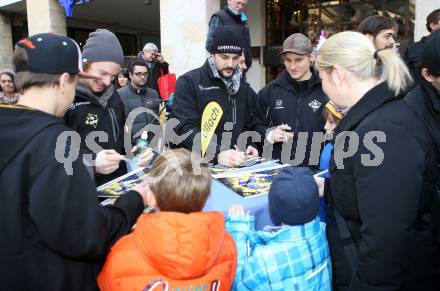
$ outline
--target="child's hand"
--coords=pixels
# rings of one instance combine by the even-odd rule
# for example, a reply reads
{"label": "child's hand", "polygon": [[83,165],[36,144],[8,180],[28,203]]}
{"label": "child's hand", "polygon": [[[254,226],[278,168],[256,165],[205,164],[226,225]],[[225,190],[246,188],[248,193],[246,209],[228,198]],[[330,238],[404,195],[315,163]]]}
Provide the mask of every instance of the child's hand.
{"label": "child's hand", "polygon": [[247,215],[245,216],[250,216],[250,212],[251,211],[247,210],[245,215],[245,211],[242,205],[231,205],[231,206],[228,213],[229,216],[242,216]]}

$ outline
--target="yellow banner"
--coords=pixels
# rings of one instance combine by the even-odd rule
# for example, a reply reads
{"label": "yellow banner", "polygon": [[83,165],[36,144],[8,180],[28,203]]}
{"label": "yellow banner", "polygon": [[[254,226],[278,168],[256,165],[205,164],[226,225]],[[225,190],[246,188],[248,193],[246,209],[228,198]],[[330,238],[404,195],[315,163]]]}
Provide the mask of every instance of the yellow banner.
{"label": "yellow banner", "polygon": [[214,133],[223,114],[223,111],[221,107],[217,102],[212,101],[207,104],[204,110],[202,115],[201,126],[201,151],[202,157],[204,157],[208,148],[210,142]]}

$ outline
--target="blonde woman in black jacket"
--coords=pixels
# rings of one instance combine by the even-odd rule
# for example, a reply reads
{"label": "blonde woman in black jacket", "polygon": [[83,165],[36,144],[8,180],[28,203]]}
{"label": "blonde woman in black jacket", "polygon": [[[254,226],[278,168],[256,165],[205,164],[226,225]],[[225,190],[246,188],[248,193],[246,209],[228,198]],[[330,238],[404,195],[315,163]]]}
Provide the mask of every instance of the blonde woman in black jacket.
{"label": "blonde woman in black jacket", "polygon": [[437,173],[436,154],[434,142],[429,139],[425,128],[411,109],[397,98],[411,82],[409,71],[397,54],[391,49],[376,50],[367,37],[355,32],[343,32],[330,37],[320,50],[316,62],[325,92],[337,106],[349,109],[335,131],[336,139],[334,151],[330,165],[331,208],[327,232],[334,270],[333,278],[334,290],[438,290],[433,271],[438,263],[438,250],[435,246],[430,211]]}

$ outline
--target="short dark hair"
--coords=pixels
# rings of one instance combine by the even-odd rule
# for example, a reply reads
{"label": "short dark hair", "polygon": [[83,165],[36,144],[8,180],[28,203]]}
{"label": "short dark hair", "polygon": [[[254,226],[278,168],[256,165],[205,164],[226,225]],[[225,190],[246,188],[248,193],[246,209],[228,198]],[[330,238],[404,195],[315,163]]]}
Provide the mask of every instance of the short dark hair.
{"label": "short dark hair", "polygon": [[383,30],[388,29],[396,29],[396,24],[394,21],[387,17],[379,15],[372,15],[362,20],[357,29],[357,31],[363,34],[369,34],[375,37]]}
{"label": "short dark hair", "polygon": [[146,62],[137,58],[134,58],[130,60],[127,65],[127,70],[128,68],[129,73],[133,74],[135,66],[143,66],[148,68]]}
{"label": "short dark hair", "polygon": [[426,20],[427,20],[426,26],[428,31],[431,32],[432,32],[432,28],[430,26],[431,23],[437,24],[440,20],[440,9],[437,9],[433,11],[428,15]]}
{"label": "short dark hair", "polygon": [[[59,79],[62,74],[57,74],[37,73],[26,71],[16,73],[14,82],[16,89],[19,93],[22,93],[31,87],[50,87],[55,85],[59,85]],[[14,64],[18,65],[27,65],[28,59],[28,55],[25,49],[19,46],[15,46],[13,57]],[[74,82],[76,75],[70,73],[69,82]]]}

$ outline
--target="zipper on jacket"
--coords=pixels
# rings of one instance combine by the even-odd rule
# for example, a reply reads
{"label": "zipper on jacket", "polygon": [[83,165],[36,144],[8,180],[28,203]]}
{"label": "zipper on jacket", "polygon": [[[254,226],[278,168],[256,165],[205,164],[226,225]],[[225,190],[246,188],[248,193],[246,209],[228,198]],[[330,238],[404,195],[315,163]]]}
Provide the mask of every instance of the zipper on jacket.
{"label": "zipper on jacket", "polygon": [[119,132],[120,131],[119,127],[117,123],[117,119],[113,108],[108,108],[112,122],[112,129],[114,136],[114,140],[116,141],[118,140]]}
{"label": "zipper on jacket", "polygon": [[236,102],[235,98],[231,97],[232,96],[228,94],[228,102],[232,107],[232,115],[231,117],[233,125],[237,124],[236,123],[237,118],[236,117]]}

